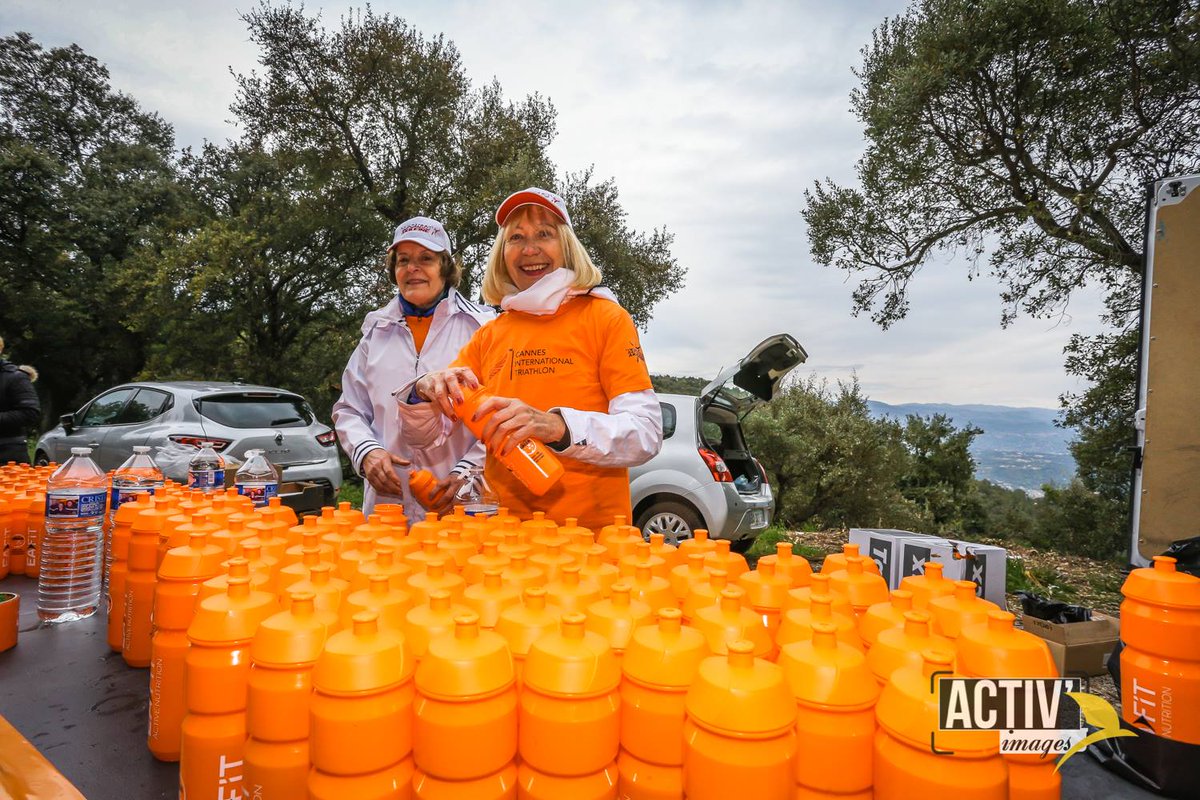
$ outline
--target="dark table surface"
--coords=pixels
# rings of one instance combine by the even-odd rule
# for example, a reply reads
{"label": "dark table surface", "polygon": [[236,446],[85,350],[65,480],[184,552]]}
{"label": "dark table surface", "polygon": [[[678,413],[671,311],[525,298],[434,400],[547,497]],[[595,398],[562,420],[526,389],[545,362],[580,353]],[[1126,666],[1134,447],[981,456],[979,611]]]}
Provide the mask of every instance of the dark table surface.
{"label": "dark table surface", "polygon": [[[160,799],[178,798],[178,766],[155,761],[146,746],[148,710],[148,670],[131,668],[107,646],[105,615],[101,613],[89,619],[50,627],[38,627],[36,615],[36,581],[12,575],[0,583],[0,590],[21,594],[20,632],[18,646],[0,655],[0,713],[29,740],[90,800]],[[1105,771],[1090,757],[1081,756],[1070,759],[1063,768],[1063,800],[1095,800],[1113,798],[1152,800],[1155,796]]]}

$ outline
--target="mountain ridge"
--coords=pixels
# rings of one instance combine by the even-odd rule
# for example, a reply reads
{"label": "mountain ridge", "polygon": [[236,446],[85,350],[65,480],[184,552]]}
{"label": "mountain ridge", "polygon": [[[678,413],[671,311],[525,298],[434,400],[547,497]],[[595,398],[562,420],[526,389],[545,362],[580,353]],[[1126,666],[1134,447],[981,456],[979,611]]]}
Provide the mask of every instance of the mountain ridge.
{"label": "mountain ridge", "polygon": [[1075,463],[1068,446],[1074,432],[1054,425],[1060,414],[1060,410],[1027,406],[1019,407],[988,404],[911,403],[891,404],[869,399],[867,405],[872,416],[891,418],[901,422],[910,414],[926,417],[941,413],[951,419],[957,428],[971,424],[984,430],[972,443],[971,452],[976,462],[976,476],[1010,488],[1019,488],[1033,495],[1040,495],[1043,484],[1066,485],[1075,473]]}

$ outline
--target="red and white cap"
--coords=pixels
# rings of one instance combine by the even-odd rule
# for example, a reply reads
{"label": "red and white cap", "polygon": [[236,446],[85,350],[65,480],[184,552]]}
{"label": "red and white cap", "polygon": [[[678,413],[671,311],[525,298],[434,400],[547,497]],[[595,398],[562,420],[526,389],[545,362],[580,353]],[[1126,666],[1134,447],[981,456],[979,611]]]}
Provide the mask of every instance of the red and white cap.
{"label": "red and white cap", "polygon": [[513,211],[524,205],[538,205],[544,207],[568,225],[572,225],[565,201],[558,195],[543,189],[533,187],[529,187],[508,196],[501,204],[496,213],[496,221],[502,227]]}
{"label": "red and white cap", "polygon": [[440,222],[431,218],[423,217],[414,217],[400,224],[395,230],[393,242],[389,250],[406,241],[412,241],[434,252],[450,252],[451,244],[448,235]]}

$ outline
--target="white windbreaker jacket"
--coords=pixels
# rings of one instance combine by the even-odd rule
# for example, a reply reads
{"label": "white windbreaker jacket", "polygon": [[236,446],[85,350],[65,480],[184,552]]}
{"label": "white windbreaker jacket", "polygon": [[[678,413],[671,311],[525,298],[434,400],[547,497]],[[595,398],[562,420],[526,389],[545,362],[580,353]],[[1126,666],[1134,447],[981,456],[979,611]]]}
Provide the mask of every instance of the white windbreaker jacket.
{"label": "white windbreaker jacket", "polygon": [[[360,476],[363,459],[371,450],[382,448],[413,462],[413,469],[424,467],[440,479],[457,470],[484,463],[485,449],[463,425],[431,446],[413,448],[408,442],[429,440],[423,429],[440,424],[429,404],[409,405],[397,403],[394,393],[427,372],[445,368],[477,329],[495,317],[494,309],[473,303],[453,289],[438,305],[419,356],[397,298],[365,316],[361,338],[342,375],[342,394],[331,412],[339,441]],[[377,503],[402,503],[410,524],[422,519],[425,511],[413,497],[408,486],[407,470],[399,470],[405,491],[403,497],[380,495],[366,482],[363,509],[369,515]]]}

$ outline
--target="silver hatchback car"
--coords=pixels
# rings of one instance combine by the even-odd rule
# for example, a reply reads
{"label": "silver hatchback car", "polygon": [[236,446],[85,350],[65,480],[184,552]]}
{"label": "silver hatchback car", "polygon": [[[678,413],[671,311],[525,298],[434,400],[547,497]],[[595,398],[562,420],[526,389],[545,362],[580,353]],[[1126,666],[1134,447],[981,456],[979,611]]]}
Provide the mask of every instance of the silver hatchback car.
{"label": "silver hatchback car", "polygon": [[[74,413],[61,416],[61,424],[43,434],[36,444],[35,462],[66,461],[72,447],[92,447],[92,458],[106,471],[120,466],[132,453],[133,446],[200,445],[211,441],[215,450],[243,459],[246,449],[264,449],[269,460],[282,469],[284,482],[306,481],[322,486],[323,504],[332,504],[343,479],[334,430],[318,422],[309,404],[302,396],[277,388],[237,383],[187,381],[183,382],[139,382],[120,385],[98,395]],[[176,481],[187,476],[168,473]]]}
{"label": "silver hatchback car", "polygon": [[781,333],[760,343],[742,360],[721,372],[698,396],[659,394],[663,415],[664,441],[661,451],[648,462],[630,470],[631,495],[635,523],[646,536],[660,532],[671,545],[692,536],[696,527],[708,529],[710,537],[728,539],[740,546],[748,546],[772,521],[775,503],[765,471],[748,450],[740,422],[755,406],[771,400],[784,376],[807,358],[807,353],[791,335]]}

